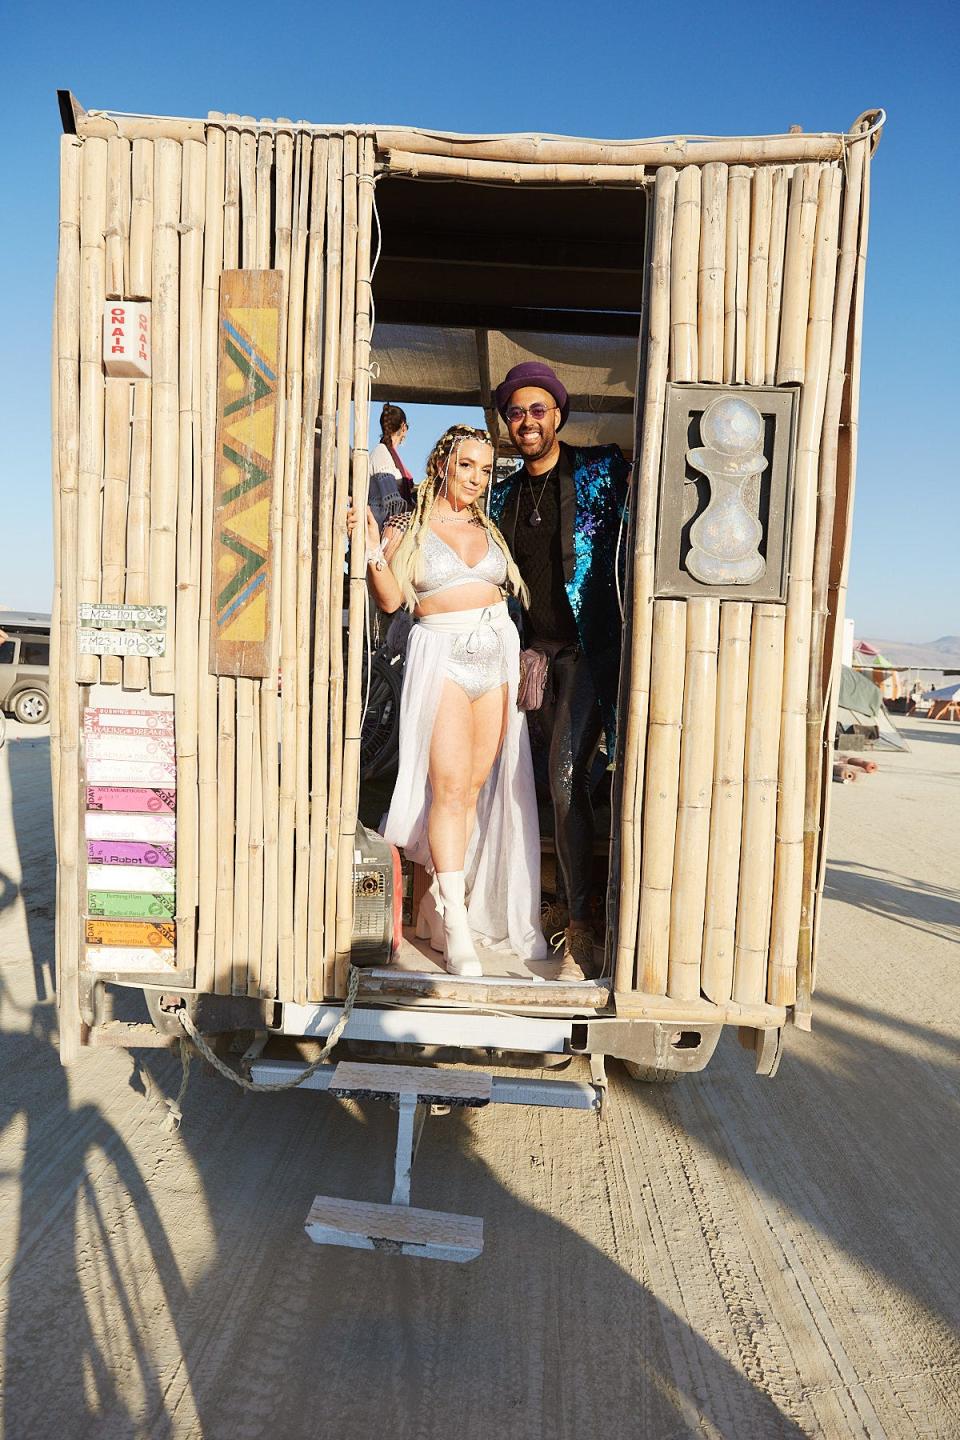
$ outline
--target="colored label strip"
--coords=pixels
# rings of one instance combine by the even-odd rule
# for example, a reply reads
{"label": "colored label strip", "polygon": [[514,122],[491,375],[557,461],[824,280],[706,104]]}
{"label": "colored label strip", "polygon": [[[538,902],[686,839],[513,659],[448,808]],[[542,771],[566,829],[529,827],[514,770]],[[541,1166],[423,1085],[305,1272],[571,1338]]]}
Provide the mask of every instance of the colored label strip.
{"label": "colored label strip", "polygon": [[175,872],[174,868],[146,867],[127,864],[112,865],[106,864],[89,868],[87,884],[98,890],[110,890],[126,892],[145,892],[171,894],[175,893]]}
{"label": "colored label strip", "polygon": [[86,787],[86,806],[92,811],[128,812],[152,814],[157,813],[173,813],[176,809],[176,791],[170,788],[117,786],[93,784]]}
{"label": "colored label strip", "polygon": [[174,950],[128,946],[87,946],[86,951],[87,968],[96,972],[155,973],[172,973],[175,969],[175,954]]}
{"label": "colored label strip", "polygon": [[87,919],[85,929],[86,944],[101,946],[129,946],[154,949],[173,948],[175,944],[175,925],[171,923],[130,920],[113,920]]}
{"label": "colored label strip", "polygon": [[166,846],[134,841],[90,840],[87,844],[87,854],[88,862],[94,865],[126,865],[146,867],[158,866],[169,867],[175,865],[175,851],[173,846]]}
{"label": "colored label strip", "polygon": [[128,785],[159,785],[165,788],[176,788],[176,767],[174,763],[153,761],[148,764],[133,760],[113,759],[92,759],[87,762],[86,771],[88,783],[94,784],[123,786]]}
{"label": "colored label strip", "polygon": [[141,764],[175,764],[175,743],[173,735],[158,731],[139,734],[130,734],[118,729],[92,730],[85,733],[85,750],[88,761],[105,759],[135,761]]}
{"label": "colored label strip", "polygon": [[85,833],[87,840],[109,840],[134,841],[173,846],[176,834],[176,820],[174,815],[166,813],[146,814],[129,813],[120,815],[88,810],[84,816]]}
{"label": "colored label strip", "polygon": [[87,912],[93,918],[116,919],[173,919],[175,915],[175,898],[173,894],[166,895],[153,893],[105,891],[91,890],[88,894]]}
{"label": "colored label strip", "polygon": [[172,734],[174,730],[174,721],[172,712],[163,710],[118,710],[90,707],[84,711],[84,728],[86,732],[106,730],[119,730],[123,733],[136,734],[151,734],[157,731]]}

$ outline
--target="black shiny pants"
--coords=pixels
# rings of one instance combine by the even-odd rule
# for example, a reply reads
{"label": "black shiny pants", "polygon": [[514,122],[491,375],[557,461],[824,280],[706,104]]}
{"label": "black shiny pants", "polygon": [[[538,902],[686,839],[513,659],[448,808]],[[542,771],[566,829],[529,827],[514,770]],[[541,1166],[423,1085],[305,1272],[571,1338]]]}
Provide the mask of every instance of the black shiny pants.
{"label": "black shiny pants", "polygon": [[589,665],[578,646],[552,644],[534,639],[531,644],[551,659],[542,707],[531,715],[533,738],[544,747],[555,826],[555,843],[571,920],[587,922],[590,917],[590,890],[594,843],[594,817],[591,796],[591,767],[602,729],[602,719]]}

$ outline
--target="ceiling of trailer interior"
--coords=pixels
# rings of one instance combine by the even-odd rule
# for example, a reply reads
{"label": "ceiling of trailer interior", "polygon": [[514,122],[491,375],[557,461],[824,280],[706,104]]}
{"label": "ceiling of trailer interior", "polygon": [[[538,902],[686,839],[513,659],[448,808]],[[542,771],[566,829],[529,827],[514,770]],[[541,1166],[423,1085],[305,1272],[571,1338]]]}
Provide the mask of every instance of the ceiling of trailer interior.
{"label": "ceiling of trailer interior", "polygon": [[491,389],[513,365],[534,358],[554,367],[571,395],[571,412],[563,438],[574,444],[615,442],[631,453],[643,268],[645,201],[642,189],[521,187],[410,180],[385,176],[375,187],[382,246],[373,284],[375,307],[373,399],[482,407]]}

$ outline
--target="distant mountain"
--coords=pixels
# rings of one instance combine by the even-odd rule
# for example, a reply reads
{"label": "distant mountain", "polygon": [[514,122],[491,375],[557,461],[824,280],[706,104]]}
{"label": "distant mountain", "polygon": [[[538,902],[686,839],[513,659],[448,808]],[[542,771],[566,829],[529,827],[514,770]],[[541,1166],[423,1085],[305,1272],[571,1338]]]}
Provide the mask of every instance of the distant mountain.
{"label": "distant mountain", "polygon": [[946,635],[930,642],[920,643],[878,638],[863,637],[893,664],[936,669],[953,668],[960,669],[960,635]]}

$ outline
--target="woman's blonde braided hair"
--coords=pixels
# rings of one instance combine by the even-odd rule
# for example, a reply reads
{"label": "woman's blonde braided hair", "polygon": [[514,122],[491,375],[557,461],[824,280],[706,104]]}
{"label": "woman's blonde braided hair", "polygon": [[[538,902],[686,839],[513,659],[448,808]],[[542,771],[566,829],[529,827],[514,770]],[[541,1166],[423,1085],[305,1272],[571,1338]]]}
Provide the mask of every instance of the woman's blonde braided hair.
{"label": "woman's blonde braided hair", "polygon": [[[493,448],[488,432],[463,424],[454,424],[443,433],[428,456],[425,477],[416,490],[415,508],[407,523],[403,536],[390,560],[390,567],[401,590],[406,608],[412,611],[418,603],[414,583],[423,534],[428,527],[435,499],[448,475],[449,466],[461,441],[465,439],[478,441]],[[503,536],[478,503],[474,502],[469,508],[473,520],[488,530],[505,555],[507,563],[507,589],[524,604],[528,603],[528,592]]]}

